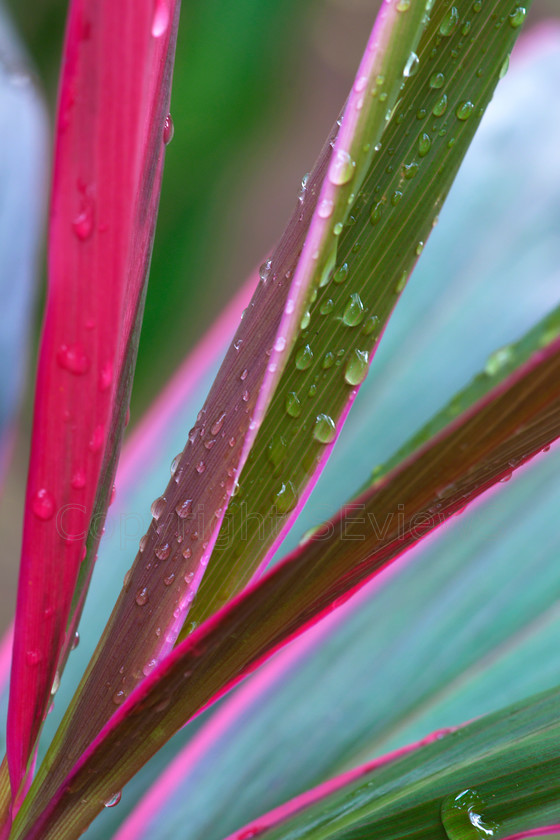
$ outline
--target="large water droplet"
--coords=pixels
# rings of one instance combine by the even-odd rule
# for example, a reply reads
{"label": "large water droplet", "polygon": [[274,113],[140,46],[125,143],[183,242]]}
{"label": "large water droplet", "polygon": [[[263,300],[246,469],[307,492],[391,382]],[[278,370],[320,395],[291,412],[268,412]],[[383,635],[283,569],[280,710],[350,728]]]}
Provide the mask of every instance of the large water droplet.
{"label": "large water droplet", "polygon": [[343,323],[347,326],[354,327],[360,324],[364,317],[365,313],[365,308],[358,292],[351,295],[350,301],[347,304],[342,319]]}
{"label": "large water droplet", "polygon": [[367,376],[368,370],[369,355],[367,351],[362,351],[355,349],[349,359],[346,366],[344,377],[347,383],[352,386],[356,386],[362,383]]}
{"label": "large water droplet", "polygon": [[411,52],[408,58],[403,71],[403,77],[407,78],[414,75],[417,71],[419,66],[419,59],[416,53]]}
{"label": "large water droplet", "polygon": [[169,543],[165,542],[156,547],[154,552],[157,558],[161,560],[167,559],[170,553],[170,548]]}
{"label": "large water droplet", "polygon": [[297,353],[295,361],[296,366],[299,370],[303,370],[307,369],[311,366],[313,359],[313,352],[309,345],[304,345]]}
{"label": "large water droplet", "polygon": [[32,511],[36,517],[44,521],[50,520],[53,516],[55,512],[55,503],[54,498],[50,492],[44,488],[40,488],[35,494],[31,503]]}
{"label": "large water droplet", "polygon": [[452,6],[448,11],[440,24],[439,31],[441,36],[448,37],[453,33],[459,22],[459,14],[456,7]]}
{"label": "large water droplet", "polygon": [[474,104],[470,101],[465,101],[458,106],[456,110],[456,115],[459,120],[465,121],[469,119],[472,114],[474,110]]}
{"label": "large water droplet", "polygon": [[444,828],[449,840],[483,840],[494,836],[498,828],[495,822],[484,818],[483,813],[486,806],[484,800],[475,790],[467,789],[456,794],[446,797],[441,805],[441,818]]}
{"label": "large water droplet", "polygon": [[313,433],[313,437],[320,443],[327,444],[333,441],[336,435],[336,427],[332,418],[326,414],[319,414],[316,419]]}
{"label": "large water droplet", "polygon": [[448,101],[447,95],[443,94],[433,107],[432,112],[434,116],[438,117],[443,115],[447,109]]}
{"label": "large water droplet", "polygon": [[141,587],[137,592],[135,597],[136,605],[143,606],[147,603],[149,598],[148,591],[147,587]]}
{"label": "large water droplet", "polygon": [[296,393],[292,391],[293,392],[289,392],[286,398],[286,411],[288,415],[295,418],[300,416],[302,408],[301,403]]}
{"label": "large water droplet", "polygon": [[509,16],[509,23],[512,28],[518,28],[524,23],[527,13],[526,8],[522,6],[519,6],[511,12]]}
{"label": "large water droplet", "polygon": [[161,516],[165,508],[166,502],[166,497],[162,496],[155,499],[152,504],[150,509],[152,517],[157,521]]}
{"label": "large water droplet", "polygon": [[111,808],[116,806],[120,802],[123,794],[119,791],[113,795],[103,803],[106,808]]}
{"label": "large water droplet", "polygon": [[339,149],[335,153],[329,168],[329,178],[331,182],[336,185],[343,185],[347,183],[353,178],[355,169],[355,163],[348,152]]}

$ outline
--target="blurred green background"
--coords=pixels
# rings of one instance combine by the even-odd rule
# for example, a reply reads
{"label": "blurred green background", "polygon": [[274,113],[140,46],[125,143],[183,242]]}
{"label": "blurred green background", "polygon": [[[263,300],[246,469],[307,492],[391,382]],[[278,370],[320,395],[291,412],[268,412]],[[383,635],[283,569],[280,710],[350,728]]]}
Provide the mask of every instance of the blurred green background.
{"label": "blurred green background", "polygon": [[[167,153],[162,196],[131,410],[133,424],[232,294],[275,243],[294,206],[302,176],[310,168],[324,138],[343,103],[378,5],[378,0],[183,0],[172,100],[175,135]],[[53,116],[67,2],[56,0],[8,0],[7,5],[24,40]],[[1,562],[0,629],[6,626],[12,615],[15,596],[32,395],[30,384],[20,426],[20,437],[0,508]],[[559,0],[535,0],[529,26],[547,17],[560,17]]]}

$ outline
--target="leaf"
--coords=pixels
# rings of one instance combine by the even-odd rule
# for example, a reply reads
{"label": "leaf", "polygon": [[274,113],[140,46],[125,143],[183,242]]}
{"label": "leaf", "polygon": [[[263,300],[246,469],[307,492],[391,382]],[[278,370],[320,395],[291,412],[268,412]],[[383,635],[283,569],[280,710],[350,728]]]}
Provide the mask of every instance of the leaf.
{"label": "leaf", "polygon": [[47,122],[43,102],[31,77],[19,43],[4,11],[0,9],[0,117],[1,135],[0,180],[2,199],[0,214],[0,248],[2,271],[0,278],[0,294],[2,302],[0,340],[0,358],[3,362],[0,382],[0,480],[3,480],[15,431],[15,419],[19,405],[28,362],[27,348],[37,276],[38,251],[41,243],[46,183]]}
{"label": "leaf", "polygon": [[[103,516],[107,505],[125,417],[157,205],[163,155],[162,129],[168,106],[170,66],[176,25],[173,1],[158,8],[168,16],[168,27],[152,37],[153,2],[116,9],[110,4],[75,0],[70,10],[59,112],[49,238],[49,290],[37,378],[33,437],[28,482],[8,721],[8,750],[12,790],[17,794],[43,720],[58,664],[63,663],[71,645],[88,575],[81,569],[86,535],[93,515]],[[123,88],[130,92],[131,109],[123,110],[120,97]],[[89,535],[90,568],[98,539]],[[87,406],[87,422],[76,421]],[[99,52],[108,58],[104,65],[99,65]]]}
{"label": "leaf", "polygon": [[[239,489],[229,507],[215,550],[181,638],[242,588],[268,564],[286,532],[299,513],[326,462],[376,350],[377,342],[424,244],[499,77],[500,68],[518,32],[506,21],[497,40],[489,6],[471,17],[471,2],[455,4],[461,22],[444,38],[439,31],[444,26],[449,4],[436,3],[418,50],[418,64],[409,53],[410,72],[374,157],[362,190],[358,191],[348,226],[340,233],[333,269],[304,318],[303,327],[240,480]],[[482,62],[474,44],[487,37],[493,36]],[[476,103],[468,119],[458,118],[465,101]],[[471,21],[472,29],[464,36],[465,20]],[[496,6],[503,17],[508,4]]]}
{"label": "leaf", "polygon": [[304,801],[290,803],[232,836],[239,840],[244,837],[337,838],[383,837],[389,840],[402,837],[453,840],[491,836],[505,837],[559,822],[557,752],[560,732],[557,717],[559,690],[554,689],[474,722],[443,737],[436,735],[417,750],[394,756],[358,771],[337,790],[337,780],[308,795]]}
{"label": "leaf", "polygon": [[[337,237],[331,225],[342,224],[348,212],[349,192],[360,187],[374,151],[367,140],[375,141],[385,124],[387,111],[398,94],[407,57],[419,34],[424,16],[424,0],[415,3],[406,15],[391,6],[383,10],[374,29],[371,45],[379,45],[379,51],[368,50],[360,71],[360,84],[348,99],[347,112],[332,151],[328,142],[309,181],[309,197],[295,214],[269,265],[264,266],[261,280],[182,453],[175,460],[167,489],[152,505],[152,520],[107,626],[53,746],[68,769],[132,690],[172,648],[206,567],[240,471],[245,462],[291,346],[310,290],[317,287],[327,268]],[[366,85],[377,84],[375,96],[362,102]],[[394,49],[383,48],[390,33],[396,36]],[[330,213],[323,213],[326,202]]]}
{"label": "leaf", "polygon": [[560,340],[552,338],[544,325],[538,351],[505,383],[499,384],[495,391],[381,483],[363,495],[357,512],[355,504],[343,511],[329,526],[209,620],[180,645],[137,687],[66,777],[57,747],[45,760],[15,827],[14,838],[62,837],[61,832],[81,830],[136,770],[188,719],[219,697],[282,645],[345,600],[380,569],[510,471],[511,458],[537,452],[560,435]]}

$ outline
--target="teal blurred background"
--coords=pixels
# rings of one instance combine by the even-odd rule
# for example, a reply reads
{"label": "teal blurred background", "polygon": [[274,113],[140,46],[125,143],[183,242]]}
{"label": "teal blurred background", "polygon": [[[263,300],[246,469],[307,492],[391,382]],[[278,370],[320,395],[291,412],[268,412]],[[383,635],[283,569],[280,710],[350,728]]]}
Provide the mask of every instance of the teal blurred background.
{"label": "teal blurred background", "polygon": [[[232,294],[274,244],[293,208],[302,176],[310,168],[324,138],[343,103],[378,5],[378,0],[183,0],[172,101],[175,135],[167,153],[163,190],[131,411],[133,424]],[[53,116],[66,6],[61,0],[9,0],[7,4],[24,41]],[[14,605],[32,395],[30,384],[22,416],[19,441],[0,509],[1,560],[0,629],[8,623]],[[560,17],[559,0],[535,0],[529,25],[549,16]]]}

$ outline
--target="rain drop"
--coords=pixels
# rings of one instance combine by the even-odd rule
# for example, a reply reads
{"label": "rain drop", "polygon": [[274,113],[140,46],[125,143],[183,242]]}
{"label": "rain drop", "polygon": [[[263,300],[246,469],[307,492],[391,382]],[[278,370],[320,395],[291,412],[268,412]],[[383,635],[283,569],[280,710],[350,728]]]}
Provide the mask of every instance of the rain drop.
{"label": "rain drop", "polygon": [[39,519],[46,521],[51,519],[55,512],[55,502],[53,496],[48,490],[41,488],[36,493],[33,498],[31,505],[34,515]]}
{"label": "rain drop", "polygon": [[333,441],[336,435],[336,427],[332,418],[326,414],[319,414],[316,419],[313,434],[314,439],[323,444],[327,444]]}
{"label": "rain drop", "polygon": [[123,794],[119,791],[112,796],[103,803],[106,808],[111,808],[116,806],[120,802]]}
{"label": "rain drop", "polygon": [[442,21],[439,28],[439,33],[444,37],[448,37],[453,33],[459,22],[459,14],[456,7],[452,6],[448,11]]}
{"label": "rain drop", "polygon": [[154,553],[159,560],[163,560],[167,559],[170,553],[170,547],[168,543],[163,543],[155,549]]}
{"label": "rain drop", "polygon": [[480,840],[493,837],[499,826],[494,822],[485,818],[483,814],[485,807],[484,801],[476,791],[471,789],[467,789],[445,798],[441,807],[441,818],[444,828],[449,840]]}
{"label": "rain drop", "polygon": [[362,351],[355,349],[352,354],[347,363],[344,376],[346,382],[352,386],[357,386],[363,382],[367,375],[368,369],[369,355],[367,351]]}
{"label": "rain drop", "polygon": [[156,0],[156,4],[152,24],[151,33],[153,37],[158,38],[162,36],[167,30],[169,23],[169,9],[167,4],[167,0]]}
{"label": "rain drop", "polygon": [[174,126],[173,119],[169,113],[164,120],[163,135],[163,142],[166,146],[170,143],[173,138],[174,134]]}
{"label": "rain drop", "polygon": [[296,418],[300,416],[301,412],[301,403],[296,393],[292,391],[293,392],[289,392],[286,398],[286,411],[289,416]]}
{"label": "rain drop", "polygon": [[186,499],[182,502],[178,503],[175,509],[177,515],[180,519],[184,519],[192,514],[192,499]]}
{"label": "rain drop", "polygon": [[143,587],[139,589],[136,594],[135,599],[138,606],[143,606],[147,603],[149,598],[148,593],[147,587]]}
{"label": "rain drop", "polygon": [[165,508],[166,504],[166,497],[162,496],[155,499],[152,504],[150,509],[152,517],[157,521],[161,516]]}
{"label": "rain drop", "polygon": [[526,16],[527,12],[525,7],[519,6],[511,12],[509,16],[509,23],[512,28],[518,28],[524,23]]}
{"label": "rain drop", "polygon": [[79,344],[69,345],[63,344],[58,349],[56,358],[60,367],[75,375],[82,375],[88,372],[90,368],[90,361],[84,350]]}
{"label": "rain drop", "polygon": [[296,356],[295,362],[296,366],[299,370],[304,370],[308,369],[311,365],[313,360],[313,352],[308,344],[302,348],[301,347]]}
{"label": "rain drop", "polygon": [[343,185],[347,183],[353,178],[355,169],[355,164],[348,152],[341,150],[337,150],[334,156],[329,169],[329,178],[331,182],[336,185]]}
{"label": "rain drop", "polygon": [[295,508],[297,503],[297,494],[293,484],[290,480],[281,485],[280,489],[274,499],[276,510],[280,515],[287,514]]}
{"label": "rain drop", "polygon": [[459,120],[465,121],[469,119],[472,114],[474,110],[474,104],[470,101],[465,101],[459,105],[456,111],[456,115]]}
{"label": "rain drop", "polygon": [[351,295],[350,300],[346,306],[342,319],[343,323],[347,326],[354,327],[361,323],[365,314],[365,308],[358,292]]}

